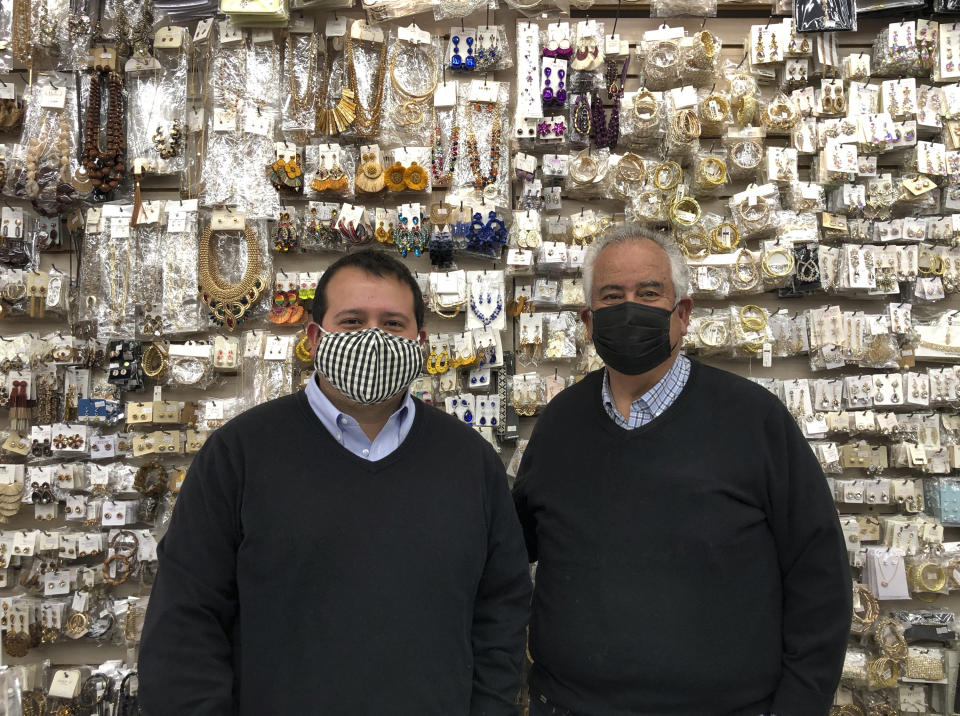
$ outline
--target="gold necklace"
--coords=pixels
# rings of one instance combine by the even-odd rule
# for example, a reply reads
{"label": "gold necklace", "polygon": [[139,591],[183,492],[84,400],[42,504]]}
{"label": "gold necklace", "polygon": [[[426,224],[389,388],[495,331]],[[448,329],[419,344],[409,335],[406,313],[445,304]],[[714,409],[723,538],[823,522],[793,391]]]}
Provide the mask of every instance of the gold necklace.
{"label": "gold necklace", "polygon": [[317,53],[317,33],[312,34],[308,51],[307,68],[307,79],[305,88],[302,94],[297,91],[296,84],[296,78],[294,69],[295,44],[292,32],[287,37],[287,65],[289,90],[294,110],[294,116],[299,116],[315,98],[314,93]]}
{"label": "gold necklace", "polygon": [[[386,67],[386,42],[380,42],[380,53],[376,78],[372,84],[372,100],[369,109],[364,107],[360,102],[354,53],[354,42],[349,32],[345,40],[345,63],[350,93],[347,97],[354,106],[355,117],[353,124],[358,135],[368,137],[375,135],[379,127],[383,96],[384,78]],[[344,87],[343,94],[348,92]]]}
{"label": "gold necklace", "polygon": [[198,293],[209,311],[211,320],[216,324],[232,331],[241,322],[267,286],[260,275],[261,263],[257,237],[249,226],[245,224],[244,231],[247,244],[247,261],[242,280],[237,284],[231,284],[223,278],[211,249],[212,227],[206,227],[199,241],[198,266]]}
{"label": "gold necklace", "polygon": [[422,106],[428,104],[436,89],[438,83],[437,64],[433,54],[434,50],[432,44],[427,46],[426,56],[429,63],[429,71],[428,75],[430,82],[428,89],[421,93],[417,93],[404,87],[396,73],[397,59],[401,52],[401,47],[406,47],[412,56],[419,48],[406,40],[397,45],[390,63],[390,76],[391,84],[399,99],[392,111],[395,121],[402,126],[410,126],[422,124],[424,117]]}

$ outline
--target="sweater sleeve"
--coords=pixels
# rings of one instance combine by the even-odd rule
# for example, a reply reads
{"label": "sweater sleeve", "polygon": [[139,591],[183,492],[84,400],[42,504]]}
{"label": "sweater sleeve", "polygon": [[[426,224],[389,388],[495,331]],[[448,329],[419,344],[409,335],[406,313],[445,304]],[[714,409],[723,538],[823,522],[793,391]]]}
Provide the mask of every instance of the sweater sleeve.
{"label": "sweater sleeve", "polygon": [[771,461],[769,518],[779,558],[783,599],[782,638],[783,642],[782,673],[770,711],[780,716],[825,716],[829,711],[840,679],[852,615],[852,588],[848,556],[835,507],[819,463],[790,414],[779,405],[767,415],[766,428]]}
{"label": "sweater sleeve", "polygon": [[148,606],[139,657],[140,702],[147,716],[173,716],[186,713],[205,716],[227,716],[235,713],[232,635],[235,625],[238,601],[235,565],[240,536],[240,468],[233,464],[230,453],[219,436],[214,435],[193,462],[181,489],[169,528],[158,549],[159,568]]}
{"label": "sweater sleeve", "polygon": [[503,466],[492,450],[488,450],[486,460],[487,558],[475,599],[472,628],[472,643],[474,662],[473,688],[470,716],[514,716],[517,712],[516,701],[521,685],[521,666],[525,643],[525,630],[529,616],[531,592],[528,564],[522,535],[512,503]]}
{"label": "sweater sleeve", "polygon": [[513,490],[513,498],[515,507],[522,529],[529,561],[532,563],[538,561],[538,550],[536,518],[530,507],[528,489],[535,460],[535,452],[540,442],[533,439],[537,433],[537,427],[535,427],[520,462]]}

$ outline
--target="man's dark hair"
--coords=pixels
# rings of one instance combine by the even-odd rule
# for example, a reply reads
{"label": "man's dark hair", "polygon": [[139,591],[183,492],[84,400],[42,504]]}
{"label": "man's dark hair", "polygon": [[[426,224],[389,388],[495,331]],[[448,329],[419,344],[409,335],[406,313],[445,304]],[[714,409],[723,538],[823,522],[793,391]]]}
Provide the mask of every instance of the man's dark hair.
{"label": "man's dark hair", "polygon": [[413,295],[413,307],[418,330],[424,326],[425,308],[420,287],[417,281],[405,264],[387,252],[370,249],[364,249],[343,256],[328,267],[324,272],[317,285],[312,312],[314,322],[321,324],[328,305],[326,294],[327,285],[339,270],[350,267],[355,267],[371,275],[379,277],[392,277],[409,286]]}

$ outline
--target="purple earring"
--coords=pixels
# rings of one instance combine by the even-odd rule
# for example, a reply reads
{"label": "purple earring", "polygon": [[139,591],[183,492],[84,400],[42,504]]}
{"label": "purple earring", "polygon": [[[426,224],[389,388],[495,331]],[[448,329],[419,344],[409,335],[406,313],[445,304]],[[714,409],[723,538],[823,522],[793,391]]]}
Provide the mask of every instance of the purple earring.
{"label": "purple earring", "polygon": [[547,66],[544,70],[545,81],[544,79],[544,88],[542,94],[543,103],[548,106],[553,104],[553,91],[550,87],[551,83],[550,77],[552,70]]}
{"label": "purple earring", "polygon": [[560,69],[558,72],[559,85],[555,97],[555,104],[560,107],[564,106],[567,98],[567,94],[564,83],[564,79],[566,74],[564,70]]}

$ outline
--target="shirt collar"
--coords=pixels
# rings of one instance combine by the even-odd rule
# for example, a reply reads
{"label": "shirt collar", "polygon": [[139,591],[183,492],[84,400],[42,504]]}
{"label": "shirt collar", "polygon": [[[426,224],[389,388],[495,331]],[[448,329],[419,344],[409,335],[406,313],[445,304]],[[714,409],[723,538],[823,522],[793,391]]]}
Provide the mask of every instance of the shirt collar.
{"label": "shirt collar", "polygon": [[[654,418],[663,413],[676,399],[676,395],[673,389],[679,382],[689,360],[686,356],[680,354],[665,375],[649,390],[631,404],[631,409],[646,408]],[[602,387],[602,398],[604,405],[607,409],[619,412],[613,398],[610,386],[608,372],[605,366]]]}
{"label": "shirt collar", "polygon": [[[305,391],[309,404],[316,415],[330,432],[335,435],[340,418],[347,415],[335,407],[319,387],[316,371],[306,385]],[[389,417],[388,422],[393,421],[401,422],[415,413],[415,405],[409,388],[407,388],[401,406]]]}

